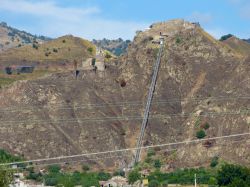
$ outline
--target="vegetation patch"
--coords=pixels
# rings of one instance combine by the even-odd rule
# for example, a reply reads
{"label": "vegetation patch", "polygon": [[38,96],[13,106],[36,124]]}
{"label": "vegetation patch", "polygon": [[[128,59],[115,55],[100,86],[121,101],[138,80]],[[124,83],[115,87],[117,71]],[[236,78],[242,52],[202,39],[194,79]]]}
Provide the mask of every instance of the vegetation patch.
{"label": "vegetation patch", "polygon": [[38,50],[38,44],[34,43],[33,42],[32,47],[37,50]]}
{"label": "vegetation patch", "polygon": [[102,172],[96,173],[98,172],[86,172],[91,168],[84,166],[83,167],[84,172],[78,172],[78,171],[71,173],[62,172],[61,167],[58,165],[52,165],[47,168],[47,170],[46,174],[42,175],[42,174],[38,172],[34,172],[34,170],[33,169],[29,170],[29,175],[28,173],[27,179],[31,179],[40,182],[44,181],[46,186],[57,186],[74,187],[78,185],[82,186],[83,187],[95,186],[99,186],[99,181],[105,181],[109,180],[112,176],[108,173]]}
{"label": "vegetation patch", "polygon": [[15,162],[23,160],[21,158],[21,157],[16,156],[12,155],[4,150],[2,149],[0,149],[0,163],[4,163]]}
{"label": "vegetation patch", "polygon": [[17,74],[7,75],[6,73],[2,72],[0,72],[0,88],[3,88],[17,81],[24,80],[31,80],[36,79],[45,75],[51,72],[53,72],[54,71],[42,70],[36,70],[32,73],[27,74],[23,74],[15,75]]}
{"label": "vegetation patch", "polygon": [[129,184],[132,184],[141,179],[141,175],[138,170],[131,170],[133,171],[129,172],[128,177]]}
{"label": "vegetation patch", "polygon": [[210,165],[212,167],[216,167],[218,165],[219,161],[219,157],[216,156],[212,158]]}
{"label": "vegetation patch", "polygon": [[202,130],[197,131],[196,136],[198,139],[201,139],[205,137],[206,136],[206,132],[202,129]]}
{"label": "vegetation patch", "polygon": [[203,127],[205,130],[208,130],[210,127],[209,123],[206,122]]}
{"label": "vegetation patch", "polygon": [[181,39],[182,38],[178,37],[176,39],[176,44],[180,44],[181,43]]}
{"label": "vegetation patch", "polygon": [[88,52],[92,54],[94,50],[92,49],[94,48],[90,47],[86,50],[88,50]]}
{"label": "vegetation patch", "polygon": [[200,184],[208,184],[210,177],[215,177],[214,173],[204,168],[192,169],[193,168],[189,169],[179,169],[173,172],[169,173],[164,173],[158,170],[157,170],[154,172],[153,172],[148,176],[149,182],[154,181],[158,181],[160,185],[158,186],[160,186],[163,184],[176,184],[189,185],[193,185],[194,181],[194,177],[195,173],[198,177],[197,178],[197,182]]}
{"label": "vegetation patch", "polygon": [[234,36],[232,34],[228,34],[223,36],[220,38],[220,41],[224,41]]}

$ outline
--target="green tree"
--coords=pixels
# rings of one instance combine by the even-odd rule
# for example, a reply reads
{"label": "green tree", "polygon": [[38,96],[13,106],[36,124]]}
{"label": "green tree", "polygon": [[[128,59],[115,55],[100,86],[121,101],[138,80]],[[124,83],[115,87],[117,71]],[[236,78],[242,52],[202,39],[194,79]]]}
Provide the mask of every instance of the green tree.
{"label": "green tree", "polygon": [[160,185],[160,184],[157,180],[153,180],[149,182],[149,187],[159,187]]}
{"label": "green tree", "polygon": [[55,186],[59,183],[58,182],[57,178],[45,178],[44,182],[45,180],[45,185],[48,186]]}
{"label": "green tree", "polygon": [[120,176],[124,177],[125,176],[125,172],[122,170],[117,170],[119,171],[115,171],[113,175],[114,176]]}
{"label": "green tree", "polygon": [[98,186],[98,183],[99,181],[96,173],[84,173],[82,174],[81,183],[82,187],[97,186]]}
{"label": "green tree", "polygon": [[216,156],[212,158],[210,165],[210,167],[216,167],[218,164],[218,160],[220,159]]}
{"label": "green tree", "polygon": [[103,172],[99,172],[98,175],[98,179],[102,181],[106,181],[110,179],[111,177],[112,176],[108,173]]}
{"label": "green tree", "polygon": [[222,167],[218,172],[217,178],[218,182],[219,185],[222,186],[230,185],[234,182],[235,184],[236,182],[239,183],[241,179],[242,180],[250,184],[249,175],[250,177],[250,169],[241,166],[229,164],[226,164],[222,166]]}
{"label": "green tree", "polygon": [[168,187],[168,181],[164,181],[161,183],[162,187]]}
{"label": "green tree", "polygon": [[71,176],[69,175],[66,175],[62,176],[59,180],[58,184],[62,185],[64,187],[74,187],[75,185],[74,181],[73,181]]}
{"label": "green tree", "polygon": [[157,159],[156,161],[155,159],[154,166],[155,168],[160,169],[161,167],[161,161]]}
{"label": "green tree", "polygon": [[241,179],[237,178],[233,180],[231,184],[230,184],[226,187],[249,187],[249,184],[245,183],[247,182]]}
{"label": "green tree", "polygon": [[59,173],[61,169],[62,168],[58,165],[52,165],[48,167],[48,171],[51,173]]}
{"label": "green tree", "polygon": [[21,161],[22,159],[20,157],[14,156],[5,151],[6,150],[0,149],[0,163],[12,162]]}
{"label": "green tree", "polygon": [[208,183],[209,186],[213,186],[217,185],[217,179],[214,177],[210,177]]}
{"label": "green tree", "polygon": [[204,128],[206,130],[210,128],[210,127],[209,123],[205,123]]}
{"label": "green tree", "polygon": [[32,180],[38,181],[42,181],[42,174],[41,173],[37,173],[33,171],[29,171],[29,173],[27,177],[27,179]]}
{"label": "green tree", "polygon": [[9,185],[13,182],[14,178],[13,174],[13,170],[11,170],[8,168],[1,167],[0,170],[0,186],[3,187],[9,187]]}
{"label": "green tree", "polygon": [[220,38],[220,41],[223,41],[228,39],[229,38],[233,37],[233,35],[232,34],[228,34],[223,36]]}
{"label": "green tree", "polygon": [[196,137],[199,139],[201,139],[205,137],[206,135],[205,131],[204,130],[200,130],[196,133]]}
{"label": "green tree", "polygon": [[128,175],[128,178],[129,184],[132,184],[141,179],[141,175],[140,174],[137,170],[135,170],[131,171]]}

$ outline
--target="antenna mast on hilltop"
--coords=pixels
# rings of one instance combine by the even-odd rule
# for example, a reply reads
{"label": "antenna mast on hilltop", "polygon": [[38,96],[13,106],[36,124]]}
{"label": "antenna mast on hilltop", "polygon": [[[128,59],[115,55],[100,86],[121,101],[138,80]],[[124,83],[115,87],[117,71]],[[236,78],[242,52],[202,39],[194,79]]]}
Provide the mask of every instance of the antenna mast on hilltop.
{"label": "antenna mast on hilltop", "polygon": [[141,149],[144,135],[148,120],[150,107],[152,102],[153,96],[153,95],[155,88],[156,83],[159,70],[161,59],[162,54],[164,45],[164,39],[161,35],[160,42],[160,49],[158,53],[157,60],[154,67],[153,73],[152,80],[149,90],[146,106],[144,114],[139,137],[137,141],[136,152],[134,162],[134,164],[138,163],[140,159],[141,153]]}

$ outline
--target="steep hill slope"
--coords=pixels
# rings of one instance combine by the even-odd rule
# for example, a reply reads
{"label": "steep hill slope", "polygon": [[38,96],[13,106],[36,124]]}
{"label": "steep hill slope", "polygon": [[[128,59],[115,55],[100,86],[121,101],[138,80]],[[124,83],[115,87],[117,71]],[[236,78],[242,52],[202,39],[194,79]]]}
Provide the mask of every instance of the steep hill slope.
{"label": "steep hill slope", "polygon": [[228,39],[223,41],[225,43],[235,50],[236,51],[240,53],[245,56],[246,56],[250,55],[250,44],[247,42],[243,40],[237,38],[233,36],[229,38]]}
{"label": "steep hill slope", "polygon": [[10,49],[0,54],[0,64],[1,66],[25,64],[26,65],[30,64],[44,66],[51,66],[59,64],[64,64],[68,62],[72,62],[74,60],[78,60],[78,61],[86,59],[94,55],[95,49],[94,45],[90,42],[86,40],[69,35],[65,36],[47,42],[42,44],[35,43],[31,46],[25,46],[18,48]]}
{"label": "steep hill slope", "polygon": [[[95,56],[95,46],[90,42],[86,40],[68,35],[41,44],[37,42],[30,45],[23,46],[18,48],[13,48],[0,53],[0,88],[14,82],[18,80],[24,80],[35,79],[43,76],[56,70],[60,70],[67,71],[73,70],[74,66],[75,59],[79,65],[88,58]],[[19,66],[22,65],[26,66],[29,65],[35,66],[35,72],[31,74],[11,75],[7,75],[4,71],[5,67],[10,66]]]}
{"label": "steep hill slope", "polygon": [[50,40],[50,38],[42,36],[36,36],[31,34],[24,31],[21,31],[12,27],[8,26],[6,23],[2,22],[0,24],[0,52],[4,51],[10,48],[17,48],[26,45],[31,45],[35,41],[39,43],[42,43]]}
{"label": "steep hill slope", "polygon": [[[249,132],[250,118],[249,114],[250,102],[249,96],[250,90],[249,74],[250,70],[250,59],[245,59],[238,53],[226,45],[214,39],[199,27],[182,20],[172,20],[172,21],[154,24],[151,29],[144,32],[138,33],[125,55],[117,63],[108,65],[105,72],[81,71],[78,80],[74,79],[72,72],[59,73],[36,80],[18,82],[8,88],[0,90],[0,147],[28,158],[37,158],[76,154],[90,152],[96,152],[135,147],[140,128],[149,85],[151,80],[152,72],[159,46],[156,42],[161,35],[169,35],[165,40],[164,53],[158,78],[152,107],[144,141],[144,145],[150,145],[188,141],[196,139],[196,133],[209,124],[205,131],[207,138]],[[212,157],[217,156],[224,160],[244,164],[248,164],[250,160],[250,146],[249,136],[242,136],[233,138],[167,146],[155,150],[164,164],[164,170],[169,170],[179,167],[200,166],[209,164]],[[102,162],[106,165],[119,167],[131,163],[132,155],[130,151],[110,154],[102,154],[99,158],[114,156],[123,157],[118,159],[113,158]]]}

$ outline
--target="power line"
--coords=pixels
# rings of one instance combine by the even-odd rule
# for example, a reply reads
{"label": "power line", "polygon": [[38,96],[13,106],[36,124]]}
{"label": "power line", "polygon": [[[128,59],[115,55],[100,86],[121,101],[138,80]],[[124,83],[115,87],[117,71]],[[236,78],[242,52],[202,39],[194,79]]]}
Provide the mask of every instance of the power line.
{"label": "power line", "polygon": [[[37,163],[34,165],[22,166],[21,164],[16,166],[19,168],[14,169],[16,168],[0,168],[0,170],[10,170],[23,169],[30,168],[38,166],[42,167],[43,166],[48,166],[58,164],[63,164],[68,165],[66,164],[71,163],[88,162],[94,160],[102,160],[114,158],[122,158],[126,157],[125,155],[121,156],[123,155],[116,155],[118,156],[103,157],[103,156],[100,158],[93,158],[89,159],[91,158],[86,159],[74,160],[67,160],[66,162],[66,160],[58,162],[46,163],[42,163],[44,164]],[[165,152],[178,151],[179,148],[171,149],[167,148],[169,149],[161,149],[161,151]],[[225,145],[221,143],[220,143],[216,143],[216,145]],[[240,141],[234,141],[233,142],[237,143]],[[240,142],[245,141],[247,140],[243,140]],[[30,163],[28,164],[32,164],[34,163]],[[4,164],[3,162],[2,164]],[[1,163],[0,165],[1,167]],[[14,163],[13,165],[15,165]]]}
{"label": "power line", "polygon": [[[74,160],[64,161],[49,163],[39,164],[24,166],[20,165],[22,166],[17,166],[17,168],[0,168],[0,170],[10,170],[25,169],[34,167],[38,166],[42,167],[43,166],[58,165],[62,164],[73,163],[86,162],[99,160],[103,160],[117,158],[124,158],[124,156],[120,155],[116,155],[118,156],[111,156],[107,157],[95,158],[86,159]],[[0,164],[0,166],[5,166],[2,164]]]}
{"label": "power line", "polygon": [[[0,123],[1,123],[19,124],[29,122],[29,123],[33,122],[44,123],[51,123],[55,124],[56,123],[60,123],[64,122],[71,123],[78,122],[76,123],[90,122],[94,122],[113,121],[123,121],[140,120],[144,118],[141,116],[117,116],[115,117],[111,117],[91,118],[80,118],[74,119],[76,118],[68,119],[55,119],[58,121],[44,120],[28,120],[22,121],[18,120],[8,121],[1,121]],[[178,113],[180,114],[168,114],[164,116],[166,117],[160,116],[162,114],[150,116],[148,119],[166,119],[170,117],[188,117],[193,115],[202,116],[215,116],[234,115],[246,115],[250,114],[250,109],[245,109],[247,110],[242,110],[238,112],[233,111],[229,112],[207,112],[203,114],[190,113],[184,114]]]}
{"label": "power line", "polygon": [[[30,108],[30,109],[34,109],[35,108],[39,109],[39,110],[52,108],[53,109],[60,109],[64,110],[71,109],[78,109],[90,107],[95,108],[100,108],[110,106],[124,106],[128,105],[135,106],[140,106],[144,104],[144,102],[142,101],[140,101],[136,100],[138,101],[133,101],[117,102],[97,103],[96,104],[92,103],[85,104],[77,106],[68,107],[64,107],[63,105],[58,105],[48,106],[38,105],[38,107],[9,107],[4,109],[0,109],[0,113],[2,111],[6,111],[10,112],[13,111],[17,111]],[[188,101],[199,101],[208,100],[208,99],[212,101],[227,100],[235,100],[233,99],[242,100],[246,100],[250,99],[250,96],[246,96],[230,97],[226,97],[220,96],[222,97],[212,97],[196,98],[182,99],[174,98],[162,100],[153,100],[153,104],[164,104]],[[40,106],[44,108],[37,108],[40,107]],[[64,104],[65,106],[65,103],[63,103]]]}
{"label": "power line", "polygon": [[229,138],[238,137],[250,135],[250,132],[248,133],[234,134],[222,136],[208,138],[191,140],[177,142],[162,144],[153,145],[140,147],[141,148],[128,148],[124,149],[114,150],[99,152],[91,153],[87,153],[76,155],[66,156],[62,156],[50,158],[38,159],[23,161],[17,162],[13,162],[0,164],[0,166],[7,166],[20,164],[24,164],[40,162],[47,161],[64,159],[73,158],[83,157],[99,155],[107,154],[112,153],[119,153],[123,152],[134,151],[138,149],[147,149],[152,148],[169,146],[185,144],[197,143],[212,140],[226,139]]}

